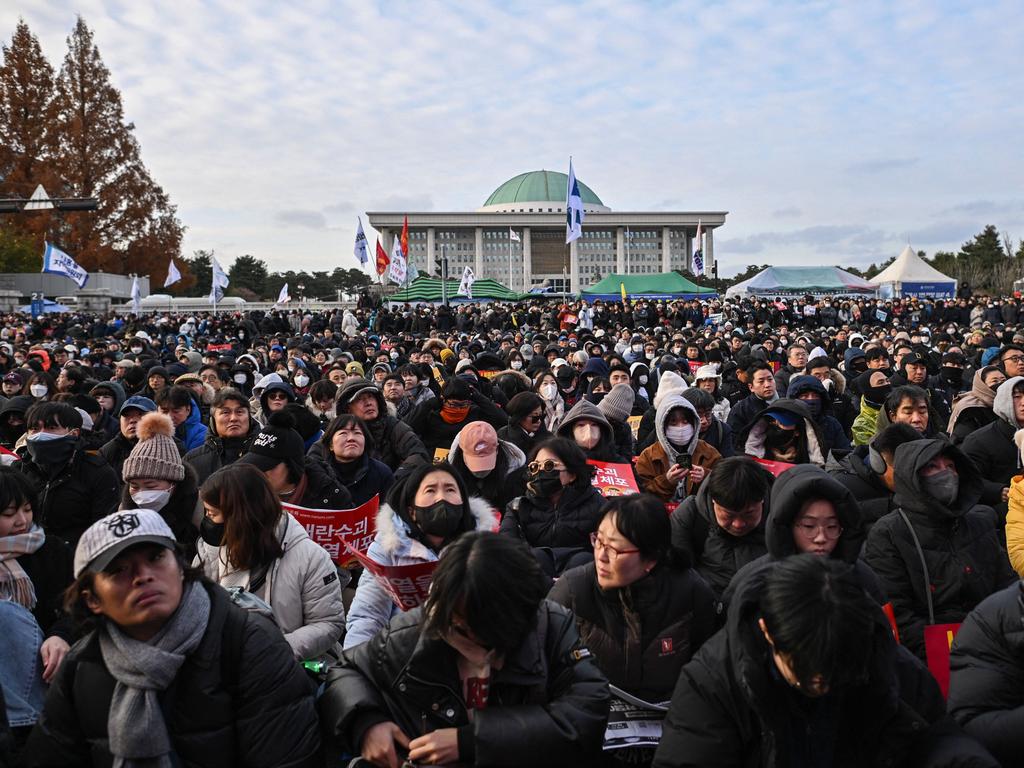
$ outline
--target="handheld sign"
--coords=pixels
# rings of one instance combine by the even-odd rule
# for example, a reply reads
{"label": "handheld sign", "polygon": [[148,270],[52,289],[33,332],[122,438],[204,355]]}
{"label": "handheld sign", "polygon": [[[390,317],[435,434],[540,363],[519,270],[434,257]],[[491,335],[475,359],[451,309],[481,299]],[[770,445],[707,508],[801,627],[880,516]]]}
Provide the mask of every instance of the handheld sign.
{"label": "handheld sign", "polygon": [[346,510],[327,510],[311,509],[290,504],[283,503],[282,508],[293,516],[306,530],[311,539],[322,546],[330,555],[333,561],[340,567],[350,567],[356,564],[354,558],[346,555],[344,545],[349,545],[358,552],[366,552],[376,535],[376,521],[379,505],[379,496],[376,495],[358,508]]}
{"label": "handheld sign", "polygon": [[591,484],[598,489],[603,497],[614,497],[635,494],[640,492],[630,465],[594,461],[589,459],[587,463],[595,467],[595,471]]}
{"label": "handheld sign", "polygon": [[438,561],[392,566],[380,564],[346,544],[346,549],[364,568],[366,572],[388,593],[397,607],[404,611],[413,609],[424,603],[428,595],[434,569],[438,566]]}
{"label": "handheld sign", "polygon": [[640,414],[635,416],[631,416],[627,418],[627,422],[631,430],[634,439],[636,439],[638,435],[639,428],[643,417]]}
{"label": "handheld sign", "polygon": [[938,683],[944,698],[948,698],[950,675],[950,651],[953,640],[962,625],[958,623],[946,624],[928,625],[924,627],[924,636],[926,656],[928,669]]}
{"label": "handheld sign", "polygon": [[789,469],[794,468],[795,464],[785,462],[769,460],[755,457],[754,461],[766,468],[773,476],[777,477]]}

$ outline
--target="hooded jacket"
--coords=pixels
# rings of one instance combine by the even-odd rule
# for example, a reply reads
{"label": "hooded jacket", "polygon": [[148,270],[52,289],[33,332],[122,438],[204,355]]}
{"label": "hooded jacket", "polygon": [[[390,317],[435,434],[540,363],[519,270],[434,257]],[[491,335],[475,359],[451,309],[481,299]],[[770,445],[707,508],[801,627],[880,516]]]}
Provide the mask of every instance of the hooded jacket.
{"label": "hooded jacket", "polygon": [[[699,417],[694,406],[685,398],[677,394],[672,394],[661,401],[657,409],[656,424],[657,441],[642,451],[635,466],[642,490],[657,496],[666,503],[677,500],[678,484],[667,479],[667,473],[678,460],[683,451],[679,451],[668,441],[665,431],[666,422],[671,411],[676,408],[682,408],[687,412],[690,422],[694,425],[693,434],[685,450],[693,464],[703,467],[708,473],[721,457],[718,451],[701,439],[699,435]],[[698,486],[688,474],[685,484],[685,495],[692,494]]]}
{"label": "hooded jacket", "polygon": [[770,400],[766,401],[751,392],[747,396],[740,400],[732,407],[727,423],[732,429],[737,450],[741,453],[745,452],[745,446],[749,429],[757,421],[757,417],[767,408],[775,404],[779,399],[777,391]]}
{"label": "hooded jacket", "polygon": [[[811,463],[823,467],[828,457],[818,426],[811,417],[810,411],[801,400],[779,399],[769,405],[765,410],[780,411],[786,412],[799,421],[801,434],[797,440],[798,461],[792,463]],[[755,458],[766,458],[766,441],[768,426],[763,410],[744,431],[745,436],[744,453]]]}
{"label": "hooded jacket", "polygon": [[[895,503],[905,512],[921,546],[919,554],[910,530],[898,510],[890,513],[877,522],[871,530],[864,551],[864,559],[879,577],[885,592],[892,601],[901,642],[924,660],[924,626],[932,622],[940,624],[961,622],[970,610],[985,597],[1016,579],[997,537],[993,509],[977,504],[983,490],[983,483],[973,463],[958,449],[940,439],[923,439],[899,445],[895,455]],[[953,506],[947,507],[930,495],[922,485],[918,472],[940,453],[953,459],[960,478],[959,494]],[[926,590],[931,594],[934,620],[929,614]],[[929,580],[927,588],[921,561],[922,554],[927,567]]]}
{"label": "hooded jacket", "polygon": [[[413,535],[412,523],[387,503],[380,507],[376,520],[376,536],[365,554],[373,561],[387,566],[406,565],[437,561],[439,554]],[[360,580],[348,614],[343,648],[348,649],[369,640],[381,630],[398,611],[390,595],[369,575]],[[493,531],[497,523],[497,519],[489,503],[477,497],[469,497],[469,509],[475,524],[474,531]]]}
{"label": "hooded jacket", "polygon": [[[689,386],[681,375],[673,371],[665,371],[660,378],[657,391],[650,407],[646,407],[637,432],[637,449],[640,450],[653,443],[654,437],[657,407],[665,397],[673,393],[681,395]],[[638,397],[634,405],[647,403],[647,401]]]}
{"label": "hooded jacket", "polygon": [[365,379],[350,376],[339,390],[336,401],[338,414],[347,412],[349,403],[355,393],[363,389],[372,389],[378,400],[378,417],[366,424],[375,442],[371,456],[383,462],[394,472],[398,473],[403,468],[409,468],[432,460],[422,440],[409,425],[388,414],[382,392]]}
{"label": "hooded jacket", "polygon": [[201,408],[195,399],[191,399],[189,415],[183,423],[176,428],[174,436],[183,442],[186,452],[201,447],[207,437],[208,427],[202,423]]}
{"label": "hooded jacket", "polygon": [[996,391],[983,382],[982,368],[974,373],[971,390],[958,395],[954,400],[947,430],[954,444],[960,445],[968,435],[997,419],[993,407]]}
{"label": "hooded jacket", "polygon": [[[846,435],[841,424],[834,416],[832,399],[822,383],[816,377],[808,375],[796,375],[791,378],[786,394],[787,399],[799,399],[799,395],[809,392],[817,394],[820,400],[820,412],[816,415],[811,411],[812,418],[820,428],[822,443],[822,451],[826,456],[834,449],[849,451],[852,447],[849,439]],[[805,405],[811,410],[809,403],[805,401]]]}
{"label": "hooded jacket", "polygon": [[987,480],[998,483],[1004,487],[1008,486],[1012,477],[1021,473],[1021,464],[1019,452],[1013,438],[1018,427],[1013,401],[1013,389],[1018,386],[1024,387],[1024,377],[1014,377],[1007,380],[996,390],[992,409],[997,419],[968,435],[961,444],[961,448],[966,455],[971,458]]}
{"label": "hooded jacket", "polygon": [[583,450],[589,460],[617,463],[629,463],[631,457],[618,456],[615,452],[615,436],[611,425],[599,408],[585,398],[581,398],[565,415],[556,432],[556,436],[575,441],[573,431],[576,423],[582,420],[589,420],[594,422],[598,425],[601,435],[599,442],[594,448]]}
{"label": "hooded jacket", "polygon": [[868,462],[869,446],[863,445],[855,448],[848,454],[838,461],[830,460],[825,467],[830,475],[847,488],[858,502],[866,535],[876,521],[894,509],[894,497],[879,475],[874,472]]}
{"label": "hooded jacket", "polygon": [[9,450],[14,451],[19,440],[24,436],[25,428],[24,423],[20,428],[17,434],[6,426],[11,415],[19,415],[23,418],[28,409],[34,404],[35,399],[28,395],[17,395],[8,399],[0,408],[0,445]]}
{"label": "hooded jacket", "polygon": [[94,425],[94,431],[106,434],[106,440],[110,440],[118,434],[120,428],[118,415],[122,404],[126,398],[124,390],[120,383],[112,380],[107,380],[99,383],[91,388],[90,393],[94,398],[96,390],[107,389],[113,395],[115,403],[111,412],[103,411],[100,418]]}
{"label": "hooded jacket", "polygon": [[853,436],[853,443],[857,446],[867,446],[873,439],[878,431],[878,423],[882,410],[881,406],[876,406],[864,396],[860,397],[861,404],[859,412],[853,423],[851,431]]}

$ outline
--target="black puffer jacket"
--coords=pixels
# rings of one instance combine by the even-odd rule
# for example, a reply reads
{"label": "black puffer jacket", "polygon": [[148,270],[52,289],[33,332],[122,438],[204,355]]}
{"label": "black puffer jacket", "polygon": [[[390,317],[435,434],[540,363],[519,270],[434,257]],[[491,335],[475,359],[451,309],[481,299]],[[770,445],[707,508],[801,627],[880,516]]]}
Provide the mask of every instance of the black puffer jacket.
{"label": "black puffer jacket", "polygon": [[895,506],[893,495],[881,479],[866,462],[869,450],[867,445],[854,447],[852,452],[838,461],[830,460],[825,467],[830,475],[847,488],[858,502],[865,531],[865,536],[876,521],[893,510]]}
{"label": "black puffer jacket", "polygon": [[250,425],[248,434],[241,438],[222,438],[216,434],[212,417],[206,437],[202,445],[187,452],[184,457],[185,461],[192,466],[196,473],[200,488],[207,478],[221,467],[229,465],[238,459],[247,449],[249,444],[260,430],[260,425],[255,419],[250,417]]}
{"label": "black puffer jacket", "polygon": [[764,500],[761,524],[744,536],[738,537],[723,530],[717,523],[712,505],[708,483],[703,483],[696,495],[688,496],[671,514],[672,534],[672,546],[687,557],[711,588],[716,597],[720,599],[733,577],[742,567],[764,555],[767,551],[765,540],[765,527],[770,507],[768,494]]}
{"label": "black puffer jacket", "polygon": [[[925,658],[923,637],[924,625],[931,623],[926,592],[931,594],[935,624],[960,622],[983,598],[1017,580],[996,535],[993,509],[977,504],[982,492],[982,482],[974,465],[961,451],[944,440],[926,439],[899,445],[895,455],[896,503],[906,514],[920,542],[930,581],[927,587],[919,554],[908,526],[897,510],[879,520],[869,534],[864,552],[864,559],[880,578],[884,591],[892,601],[901,641],[921,658]],[[947,508],[926,493],[917,473],[940,453],[954,459],[960,478],[960,493],[954,505]]]}
{"label": "black puffer jacket", "polygon": [[362,389],[372,388],[378,401],[378,417],[366,423],[374,442],[371,457],[381,461],[397,474],[403,474],[419,464],[432,461],[433,455],[429,455],[422,439],[409,425],[388,414],[382,392],[365,379],[352,377],[346,380],[337,394],[337,410],[339,414],[348,412],[348,405],[353,396]]}
{"label": "black puffer jacket", "polygon": [[[726,627],[709,640],[680,674],[653,764],[654,768],[743,766],[749,768],[775,768],[815,764],[811,756],[793,754],[787,746],[789,732],[810,726],[806,710],[812,701],[782,681],[774,669],[767,643],[757,624],[766,568],[745,581],[729,608]],[[940,690],[925,668],[907,651],[896,644],[881,611],[870,639],[872,650],[867,682],[844,689],[842,697],[832,697],[838,710],[831,719],[837,728],[834,753],[826,764],[839,768],[861,768],[865,766],[974,766],[991,768],[996,763],[974,742],[962,734],[945,712]]]}
{"label": "black puffer jacket", "polygon": [[394,473],[382,462],[371,458],[364,452],[363,456],[352,464],[344,465],[336,461],[333,456],[329,457],[322,443],[318,441],[307,451],[307,457],[321,463],[331,471],[338,482],[344,485],[352,496],[353,507],[363,504],[378,493],[383,501],[394,482]]}
{"label": "black puffer jacket", "polygon": [[[290,647],[275,626],[261,616],[234,606],[221,587],[202,581],[212,601],[208,627],[197,649],[186,658],[173,683],[159,698],[166,726],[180,764],[190,768],[202,766],[322,766],[318,726],[310,680],[294,661]],[[63,662],[50,689],[43,713],[24,751],[28,767],[85,766],[105,767],[114,765],[107,743],[107,720],[115,683],[103,659],[97,632],[92,632],[76,644]]]}
{"label": "black puffer jacket", "polygon": [[498,766],[580,766],[597,764],[610,705],[607,681],[582,643],[570,613],[557,604],[544,600],[538,610],[536,627],[515,651],[509,653],[502,668],[492,670],[488,706],[470,717],[460,692],[462,687],[456,668],[456,652],[442,640],[425,638],[420,631],[422,608],[398,615],[371,640],[346,651],[340,664],[331,670],[326,691],[318,702],[323,723],[339,747],[357,754],[365,731],[378,722],[393,721],[409,736],[442,728],[458,728],[459,764]]}
{"label": "black puffer jacket", "polygon": [[1005,487],[1009,486],[1011,478],[1021,473],[1021,463],[1018,449],[1013,439],[1016,429],[1004,420],[999,418],[967,436],[959,447],[977,466],[985,479]]}
{"label": "black puffer jacket", "polygon": [[649,574],[625,588],[604,590],[599,586],[595,563],[590,563],[564,572],[550,592],[549,598],[571,610],[575,616],[582,640],[595,655],[596,663],[612,684],[647,701],[665,701],[669,699],[681,668],[716,630],[715,599],[710,589],[694,570],[665,563],[656,567]]}
{"label": "black puffer jacket", "polygon": [[950,665],[951,672],[948,705],[949,711],[966,732],[980,741],[1006,767],[1017,765],[1024,752],[1024,709],[1020,694],[1024,687],[1024,596],[1021,583],[1017,583],[988,597],[972,610],[961,627],[952,645]]}
{"label": "black puffer jacket", "polygon": [[568,548],[590,549],[590,534],[596,530],[600,522],[600,510],[604,500],[600,493],[588,482],[566,486],[556,507],[552,507],[548,501],[528,495],[518,497],[509,503],[500,526],[500,532],[520,537],[531,547]]}

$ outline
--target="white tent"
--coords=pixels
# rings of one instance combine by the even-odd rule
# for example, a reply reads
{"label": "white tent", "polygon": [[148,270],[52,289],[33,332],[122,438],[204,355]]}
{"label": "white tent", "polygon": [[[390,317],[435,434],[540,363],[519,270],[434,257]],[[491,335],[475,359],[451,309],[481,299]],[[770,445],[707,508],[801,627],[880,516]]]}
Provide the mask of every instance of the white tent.
{"label": "white tent", "polygon": [[879,295],[884,298],[909,297],[952,298],[956,296],[957,281],[943,274],[927,263],[908,245],[903,250],[894,262],[869,281],[879,286]]}

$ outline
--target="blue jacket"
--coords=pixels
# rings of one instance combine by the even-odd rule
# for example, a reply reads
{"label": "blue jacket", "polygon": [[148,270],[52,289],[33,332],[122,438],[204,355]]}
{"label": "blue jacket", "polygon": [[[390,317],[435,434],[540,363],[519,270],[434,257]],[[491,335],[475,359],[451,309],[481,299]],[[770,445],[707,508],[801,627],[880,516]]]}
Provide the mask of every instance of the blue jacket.
{"label": "blue jacket", "polygon": [[199,405],[193,400],[191,404],[191,410],[185,422],[178,426],[175,436],[183,442],[187,452],[203,445],[209,428],[201,422],[201,413]]}
{"label": "blue jacket", "polygon": [[835,449],[848,451],[852,450],[852,446],[839,421],[833,416],[832,401],[823,384],[815,377],[808,375],[792,376],[786,395],[791,399],[797,399],[800,394],[806,392],[813,392],[819,395],[822,409],[816,413],[812,410],[812,418],[821,429],[823,443],[822,450],[826,457],[831,450]]}

